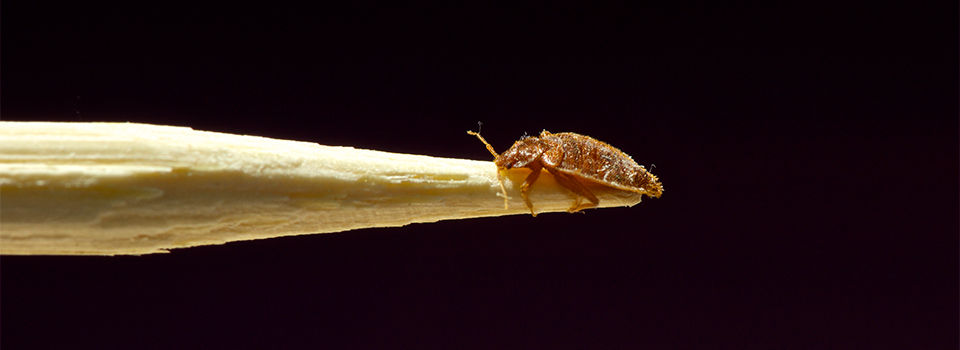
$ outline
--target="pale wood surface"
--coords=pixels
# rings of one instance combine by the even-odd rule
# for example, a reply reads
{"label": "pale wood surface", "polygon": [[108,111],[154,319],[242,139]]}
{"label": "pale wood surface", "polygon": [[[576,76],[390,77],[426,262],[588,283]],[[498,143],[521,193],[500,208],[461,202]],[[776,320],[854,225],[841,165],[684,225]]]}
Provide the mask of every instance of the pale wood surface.
{"label": "pale wood surface", "polygon": [[[393,153],[250,136],[198,131],[189,128],[127,123],[78,123],[0,122],[0,254],[111,255],[157,253],[168,249],[301,234],[337,232],[356,229],[515,214],[530,214],[520,199],[518,190],[528,170],[511,170],[504,179],[510,196],[509,209],[504,208],[493,162]],[[566,211],[575,199],[545,172],[533,188],[531,197],[538,212]],[[639,194],[595,188],[601,207],[631,206],[641,202]]]}

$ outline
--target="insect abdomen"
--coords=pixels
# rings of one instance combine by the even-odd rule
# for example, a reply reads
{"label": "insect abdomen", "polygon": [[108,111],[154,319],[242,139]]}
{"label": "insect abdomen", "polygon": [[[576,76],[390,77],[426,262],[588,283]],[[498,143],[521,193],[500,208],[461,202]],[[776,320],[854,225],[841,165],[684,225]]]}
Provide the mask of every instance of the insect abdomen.
{"label": "insect abdomen", "polygon": [[[645,169],[620,150],[605,143],[589,137],[572,133],[554,134],[564,151],[562,160],[557,169],[565,173],[588,179],[603,185],[634,192],[649,192],[648,187],[652,174],[647,174]],[[657,181],[654,176],[652,181]]]}

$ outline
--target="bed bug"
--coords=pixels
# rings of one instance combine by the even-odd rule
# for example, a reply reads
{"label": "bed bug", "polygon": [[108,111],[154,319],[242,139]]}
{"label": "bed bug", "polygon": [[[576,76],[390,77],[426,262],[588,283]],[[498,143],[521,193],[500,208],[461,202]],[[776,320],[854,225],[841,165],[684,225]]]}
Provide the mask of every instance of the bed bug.
{"label": "bed bug", "polygon": [[[591,137],[569,132],[551,133],[545,130],[537,137],[526,136],[517,141],[505,152],[497,154],[493,147],[477,132],[470,131],[466,132],[477,137],[494,157],[494,161],[498,169],[498,178],[504,197],[506,209],[508,199],[501,172],[515,168],[527,168],[532,171],[521,186],[521,196],[532,215],[537,216],[528,195],[531,187],[537,180],[543,168],[553,175],[558,184],[576,194],[575,204],[567,211],[574,212],[599,205],[599,200],[588,188],[587,184],[592,183],[625,191],[643,194],[653,197],[660,197],[664,189],[657,177],[646,170],[644,166],[638,164],[629,156],[618,149]],[[587,199],[587,203],[583,203],[582,198]]]}

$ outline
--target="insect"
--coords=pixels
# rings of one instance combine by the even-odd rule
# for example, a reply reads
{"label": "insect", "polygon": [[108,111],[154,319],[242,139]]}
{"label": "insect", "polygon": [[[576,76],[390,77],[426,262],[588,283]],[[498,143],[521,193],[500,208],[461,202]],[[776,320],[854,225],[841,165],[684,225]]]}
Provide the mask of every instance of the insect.
{"label": "insect", "polygon": [[[663,188],[657,177],[646,170],[644,166],[639,165],[629,156],[618,149],[591,137],[569,132],[553,134],[545,130],[537,137],[526,136],[517,141],[505,152],[497,154],[493,147],[477,132],[470,131],[466,132],[477,137],[494,157],[494,161],[498,169],[498,178],[503,195],[506,209],[508,199],[501,172],[512,168],[527,168],[532,171],[521,186],[521,196],[534,217],[537,215],[529,198],[530,189],[544,168],[553,175],[558,184],[571,191],[577,196],[574,205],[567,211],[574,212],[599,205],[599,200],[585,185],[591,183],[620,190],[644,194],[657,198],[661,196]],[[588,203],[583,203],[582,198],[586,199]]]}

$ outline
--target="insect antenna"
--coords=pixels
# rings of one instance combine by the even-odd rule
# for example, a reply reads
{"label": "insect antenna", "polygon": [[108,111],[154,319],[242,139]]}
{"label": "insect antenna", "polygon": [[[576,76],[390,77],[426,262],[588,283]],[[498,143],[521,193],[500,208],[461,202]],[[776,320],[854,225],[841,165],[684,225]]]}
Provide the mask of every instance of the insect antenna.
{"label": "insect antenna", "polygon": [[[509,209],[508,205],[509,199],[500,169],[498,167],[497,172],[497,177],[504,200],[504,209]],[[489,152],[494,156],[494,161],[499,160],[499,155],[495,151],[493,147],[477,132],[469,131],[468,129],[467,133],[475,136],[483,143],[484,143]]]}
{"label": "insect antenna", "polygon": [[467,131],[468,134],[476,136],[482,143],[484,143],[489,152],[494,156],[495,160],[499,158],[499,156],[495,151],[493,147],[477,132],[469,131]]}

